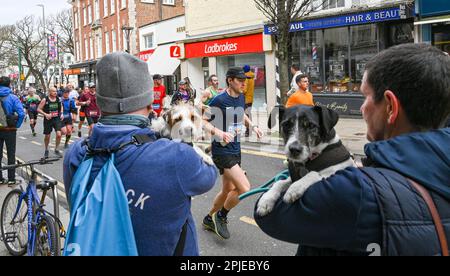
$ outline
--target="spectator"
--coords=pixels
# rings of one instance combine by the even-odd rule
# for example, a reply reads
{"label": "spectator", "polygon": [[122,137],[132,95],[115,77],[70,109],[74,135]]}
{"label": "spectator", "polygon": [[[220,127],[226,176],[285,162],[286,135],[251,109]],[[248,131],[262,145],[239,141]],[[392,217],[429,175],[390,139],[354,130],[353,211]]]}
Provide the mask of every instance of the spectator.
{"label": "spectator", "polygon": [[[252,119],[252,110],[254,98],[255,88],[255,74],[251,71],[251,67],[248,65],[244,65],[243,69],[247,78],[245,82],[244,96],[245,98],[245,112],[247,116],[251,121]],[[245,137],[249,137],[250,135],[250,129],[246,127]]]}
{"label": "spectator", "polygon": [[161,75],[157,74],[153,76],[154,88],[154,94],[153,111],[157,113],[159,117],[164,108],[164,100],[166,96],[166,88],[163,84],[163,78]]}
{"label": "spectator", "polygon": [[309,89],[309,79],[307,75],[300,75],[298,76],[297,77],[297,84],[299,88],[288,100],[287,105],[286,103],[286,108],[290,108],[294,106],[301,105],[314,106],[313,95],[308,91]]}
{"label": "spectator", "polygon": [[307,190],[301,199],[289,205],[279,200],[270,214],[263,217],[255,213],[256,221],[263,231],[277,239],[299,244],[298,255],[368,255],[369,246],[376,244],[380,249],[382,255],[441,255],[442,251],[431,215],[425,202],[407,178],[412,179],[429,191],[440,213],[446,236],[450,237],[450,146],[450,128],[441,128],[450,114],[450,58],[434,47],[426,44],[402,44],[382,52],[373,58],[367,65],[361,89],[366,99],[361,109],[368,128],[367,138],[372,142],[364,147],[368,158],[364,161],[366,168],[348,168],[315,184]]}
{"label": "spectator", "polygon": [[[8,161],[8,165],[14,165],[16,161],[15,157],[16,149],[17,129],[21,128],[25,115],[23,106],[19,99],[15,96],[10,88],[11,82],[10,78],[6,77],[0,77],[0,99],[2,103],[1,107],[5,115],[8,125],[0,127],[0,152],[3,153],[3,145],[6,144]],[[16,184],[15,173],[15,169],[8,170],[8,185],[12,186]],[[5,182],[2,175],[0,175],[0,184]],[[1,167],[3,154],[0,154],[0,169]]]}

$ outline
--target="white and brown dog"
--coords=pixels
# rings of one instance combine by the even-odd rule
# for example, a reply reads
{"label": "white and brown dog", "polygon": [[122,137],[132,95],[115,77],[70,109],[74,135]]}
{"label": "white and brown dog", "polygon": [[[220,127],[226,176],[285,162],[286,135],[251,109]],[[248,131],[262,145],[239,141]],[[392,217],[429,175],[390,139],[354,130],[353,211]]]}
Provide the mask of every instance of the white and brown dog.
{"label": "white and brown dog", "polygon": [[214,165],[213,159],[204,152],[196,143],[202,139],[203,135],[203,120],[201,111],[190,104],[181,103],[177,105],[167,107],[160,118],[152,121],[152,129],[160,134],[163,138],[167,138],[176,141],[178,141],[192,145],[197,154],[209,165]]}
{"label": "white and brown dog", "polygon": [[285,150],[289,161],[289,169],[291,177],[286,180],[275,183],[271,189],[261,197],[257,207],[257,213],[261,216],[265,216],[271,212],[282,193],[286,192],[283,199],[287,203],[293,203],[302,197],[305,192],[313,185],[318,182],[335,174],[336,172],[351,166],[357,167],[350,153],[343,145],[334,128],[338,122],[339,118],[337,113],[329,109],[317,106],[315,107],[297,106],[290,109],[286,110],[282,125],[283,136],[286,146]]}

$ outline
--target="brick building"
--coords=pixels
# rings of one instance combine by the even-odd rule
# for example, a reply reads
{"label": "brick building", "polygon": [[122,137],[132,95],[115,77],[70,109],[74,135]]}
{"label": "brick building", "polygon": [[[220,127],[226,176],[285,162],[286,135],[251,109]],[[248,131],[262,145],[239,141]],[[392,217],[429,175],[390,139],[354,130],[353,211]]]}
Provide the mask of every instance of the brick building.
{"label": "brick building", "polygon": [[184,0],[73,0],[72,3],[74,34],[75,56],[76,64],[71,66],[71,74],[78,76],[79,87],[83,87],[87,82],[95,81],[95,63],[105,54],[117,51],[128,51],[132,54],[138,56],[140,51],[139,28],[142,26],[168,19],[184,14]]}

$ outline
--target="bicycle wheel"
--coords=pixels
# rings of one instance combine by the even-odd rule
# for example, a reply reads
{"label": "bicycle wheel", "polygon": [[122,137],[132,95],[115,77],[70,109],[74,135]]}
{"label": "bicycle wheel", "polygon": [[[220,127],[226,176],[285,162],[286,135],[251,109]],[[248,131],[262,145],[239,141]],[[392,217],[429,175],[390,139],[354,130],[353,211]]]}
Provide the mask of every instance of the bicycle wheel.
{"label": "bicycle wheel", "polygon": [[56,234],[56,224],[53,218],[49,216],[43,215],[41,216],[40,221],[36,230],[36,234],[34,244],[34,256],[59,256],[57,240],[58,236]]}
{"label": "bicycle wheel", "polygon": [[21,256],[25,255],[27,251],[28,235],[28,211],[26,198],[22,203],[18,214],[13,222],[13,218],[18,207],[20,196],[24,193],[20,190],[12,190],[6,197],[3,203],[1,211],[0,224],[2,238],[7,249],[12,256]]}

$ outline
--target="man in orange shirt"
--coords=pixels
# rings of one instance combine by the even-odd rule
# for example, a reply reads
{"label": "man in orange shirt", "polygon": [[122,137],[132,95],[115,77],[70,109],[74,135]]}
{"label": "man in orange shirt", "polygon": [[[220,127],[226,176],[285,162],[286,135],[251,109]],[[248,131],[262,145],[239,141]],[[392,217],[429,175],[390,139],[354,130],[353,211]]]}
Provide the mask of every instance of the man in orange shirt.
{"label": "man in orange shirt", "polygon": [[312,93],[308,92],[309,84],[309,79],[307,75],[299,75],[296,79],[297,85],[299,86],[299,90],[290,97],[287,102],[286,107],[286,108],[290,108],[294,106],[301,105],[314,106],[313,96]]}

